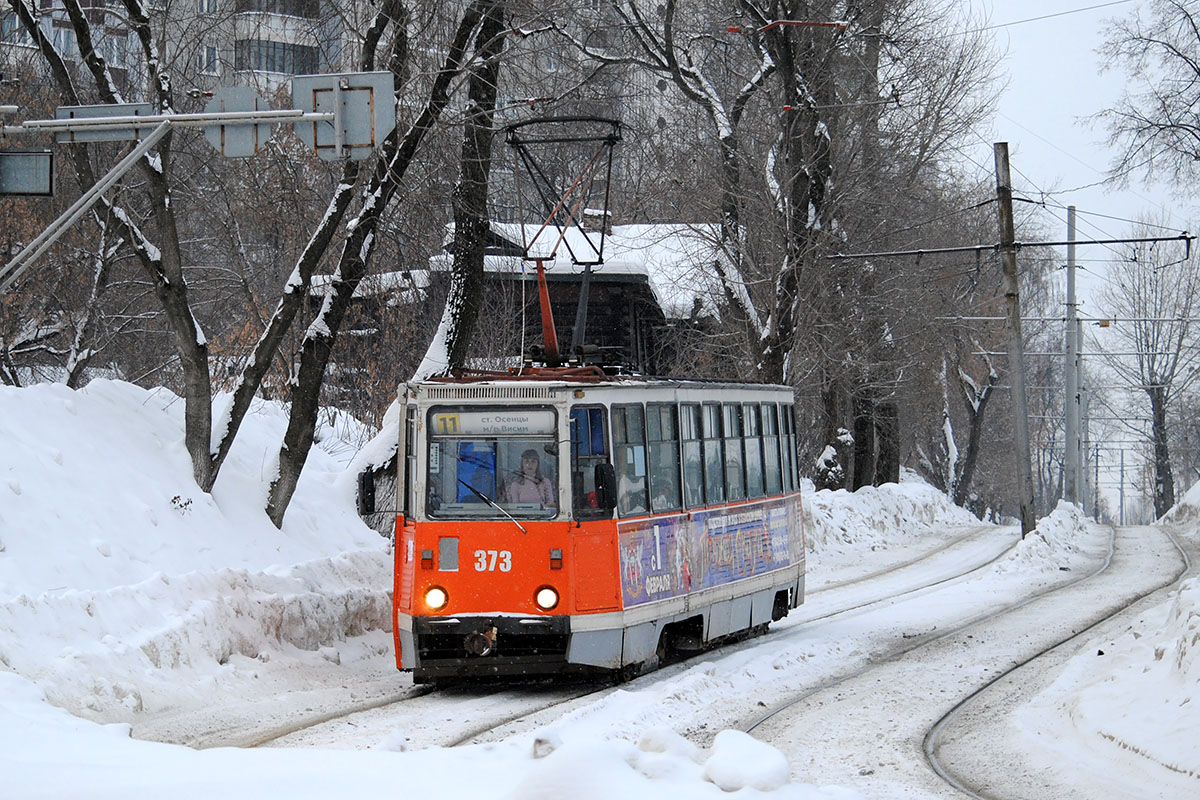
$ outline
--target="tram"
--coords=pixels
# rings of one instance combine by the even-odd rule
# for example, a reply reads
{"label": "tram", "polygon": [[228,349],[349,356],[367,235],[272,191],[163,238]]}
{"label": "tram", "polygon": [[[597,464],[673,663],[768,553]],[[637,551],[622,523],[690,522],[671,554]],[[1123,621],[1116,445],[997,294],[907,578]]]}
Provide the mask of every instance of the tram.
{"label": "tram", "polygon": [[395,525],[394,634],[397,668],[412,671],[415,683],[441,683],[475,678],[588,673],[627,678],[653,668],[667,658],[761,632],[803,601],[805,550],[797,472],[792,390],[779,386],[609,376],[595,366],[528,370],[403,384],[399,392],[402,425],[398,453],[398,507]]}
{"label": "tram", "polygon": [[[792,391],[788,387],[637,377],[582,363],[590,273],[604,264],[604,225],[592,235],[580,227],[590,186],[604,185],[600,217],[608,218],[608,177],[620,123],[609,119],[566,117],[516,123],[506,128],[506,141],[517,151],[544,206],[540,226],[523,247],[523,260],[535,264],[544,345],[507,372],[470,372],[400,385],[393,616],[397,667],[412,672],[416,684],[485,678],[579,673],[630,678],[672,657],[761,632],[803,601],[805,560]],[[570,360],[560,357],[544,266],[567,251],[582,277]],[[546,148],[560,166],[579,147],[579,174],[561,194],[547,180],[555,171],[537,167],[537,148]]]}

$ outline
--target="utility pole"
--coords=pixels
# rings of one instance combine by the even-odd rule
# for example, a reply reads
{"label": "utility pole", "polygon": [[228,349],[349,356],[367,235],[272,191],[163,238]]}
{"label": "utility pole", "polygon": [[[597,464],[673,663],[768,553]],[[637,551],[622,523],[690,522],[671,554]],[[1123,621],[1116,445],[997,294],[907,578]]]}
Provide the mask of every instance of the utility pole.
{"label": "utility pole", "polygon": [[1119,499],[1119,525],[1125,526],[1124,499],[1124,481],[1125,459],[1125,451],[1123,447],[1120,452],[1120,476]]}
{"label": "utility pole", "polygon": [[1066,351],[1064,368],[1065,382],[1065,398],[1064,495],[1067,502],[1078,503],[1079,441],[1079,406],[1077,322],[1076,279],[1076,209],[1073,205],[1068,207],[1067,228],[1068,246],[1067,250]]}
{"label": "utility pole", "polygon": [[1091,451],[1090,428],[1091,417],[1090,412],[1091,393],[1086,387],[1081,387],[1081,429],[1079,487],[1079,499],[1082,510],[1087,513],[1087,502],[1091,498],[1090,475],[1087,468],[1087,458]]}
{"label": "utility pole", "polygon": [[1007,142],[998,142],[994,147],[1000,233],[1000,249],[1005,287],[1008,339],[1007,345],[1013,413],[1015,455],[1018,483],[1018,503],[1023,537],[1035,528],[1034,502],[1022,340],[1012,192]]}
{"label": "utility pole", "polygon": [[1076,497],[1082,508],[1084,502],[1086,477],[1085,463],[1086,459],[1086,449],[1084,441],[1087,436],[1087,422],[1085,418],[1088,410],[1087,397],[1082,368],[1082,357],[1078,354],[1083,342],[1083,322],[1077,319],[1075,324],[1074,333],[1076,348],[1075,374],[1076,382],[1076,418],[1078,425],[1076,441],[1077,464]]}
{"label": "utility pole", "polygon": [[1100,452],[1100,447],[1098,443],[1095,447],[1095,475],[1093,489],[1093,517],[1094,521],[1099,522],[1100,515],[1099,500],[1099,482]]}

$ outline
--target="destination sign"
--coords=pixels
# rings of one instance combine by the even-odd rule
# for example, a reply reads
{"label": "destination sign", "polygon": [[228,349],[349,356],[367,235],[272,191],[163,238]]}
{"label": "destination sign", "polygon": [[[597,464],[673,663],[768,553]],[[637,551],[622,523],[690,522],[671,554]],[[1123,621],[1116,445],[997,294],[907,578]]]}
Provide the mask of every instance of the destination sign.
{"label": "destination sign", "polygon": [[555,431],[555,416],[553,411],[547,409],[537,410],[506,410],[462,411],[447,413],[433,413],[431,420],[431,430],[434,435],[464,436],[525,435],[553,435]]}

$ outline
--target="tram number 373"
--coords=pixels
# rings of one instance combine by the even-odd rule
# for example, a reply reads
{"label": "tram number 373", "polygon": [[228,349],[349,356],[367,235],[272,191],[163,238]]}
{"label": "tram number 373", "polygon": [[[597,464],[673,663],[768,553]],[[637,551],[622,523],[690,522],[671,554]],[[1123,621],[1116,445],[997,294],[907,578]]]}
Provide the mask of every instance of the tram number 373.
{"label": "tram number 373", "polygon": [[512,553],[507,550],[475,550],[474,555],[475,560],[474,565],[475,570],[479,572],[510,572],[512,568]]}

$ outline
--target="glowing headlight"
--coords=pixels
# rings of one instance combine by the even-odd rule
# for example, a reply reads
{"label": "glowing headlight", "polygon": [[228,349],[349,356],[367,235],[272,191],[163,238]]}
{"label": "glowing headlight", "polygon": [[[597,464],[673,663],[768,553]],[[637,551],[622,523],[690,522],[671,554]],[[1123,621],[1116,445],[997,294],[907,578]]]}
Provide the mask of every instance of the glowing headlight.
{"label": "glowing headlight", "polygon": [[439,610],[445,607],[448,601],[448,594],[444,589],[435,586],[428,589],[425,593],[424,599],[428,608],[435,611]]}
{"label": "glowing headlight", "polygon": [[550,610],[556,607],[559,601],[559,596],[557,591],[553,587],[545,586],[537,590],[535,594],[535,602],[540,609],[545,610]]}

